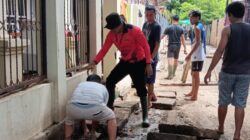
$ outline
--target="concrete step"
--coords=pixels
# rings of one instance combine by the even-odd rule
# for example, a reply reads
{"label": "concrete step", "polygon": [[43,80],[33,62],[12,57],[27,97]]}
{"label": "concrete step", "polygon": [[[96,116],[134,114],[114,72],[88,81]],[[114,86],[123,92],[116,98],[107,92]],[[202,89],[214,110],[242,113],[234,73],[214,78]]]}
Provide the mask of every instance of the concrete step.
{"label": "concrete step", "polygon": [[176,104],[176,99],[166,98],[158,98],[156,102],[152,102],[152,108],[163,110],[172,110]]}
{"label": "concrete step", "polygon": [[176,99],[177,93],[174,91],[167,91],[163,89],[157,89],[155,90],[157,94],[156,96],[160,98],[171,98]]}
{"label": "concrete step", "polygon": [[197,140],[196,136],[191,136],[176,134],[164,133],[150,132],[149,134],[148,132],[147,139],[148,140]]}
{"label": "concrete step", "polygon": [[203,129],[192,126],[182,125],[175,125],[163,124],[159,124],[159,131],[162,133],[168,133],[179,134],[184,135],[195,136],[199,139],[208,139],[219,140],[220,136],[217,132],[217,131],[209,129]]}

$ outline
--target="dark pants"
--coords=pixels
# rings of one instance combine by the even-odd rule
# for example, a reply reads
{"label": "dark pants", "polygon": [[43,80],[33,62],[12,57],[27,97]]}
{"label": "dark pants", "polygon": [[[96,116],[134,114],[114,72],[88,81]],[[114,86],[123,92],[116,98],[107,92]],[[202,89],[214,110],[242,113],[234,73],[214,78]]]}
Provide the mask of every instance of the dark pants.
{"label": "dark pants", "polygon": [[137,95],[141,97],[146,96],[147,96],[147,90],[145,86],[145,73],[146,61],[144,60],[138,62],[132,63],[125,62],[121,60],[115,67],[111,72],[109,76],[107,77],[106,86],[109,93],[109,96],[108,107],[113,108],[113,104],[115,99],[115,85],[126,76],[129,74],[133,82],[137,92]]}

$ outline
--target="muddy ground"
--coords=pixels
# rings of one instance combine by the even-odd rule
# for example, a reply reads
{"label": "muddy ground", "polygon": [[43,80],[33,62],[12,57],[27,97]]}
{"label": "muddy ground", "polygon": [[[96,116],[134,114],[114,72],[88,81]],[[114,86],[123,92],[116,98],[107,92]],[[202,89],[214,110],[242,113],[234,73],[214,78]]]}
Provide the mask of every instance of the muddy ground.
{"label": "muddy ground", "polygon": [[[177,71],[176,76],[173,80],[169,81],[164,79],[167,75],[166,64],[167,64],[165,55],[161,55],[161,61],[160,61],[157,75],[156,90],[155,88],[156,93],[170,91],[177,91],[177,103],[173,110],[169,111],[165,110],[150,109],[149,114],[150,121],[151,125],[150,128],[144,129],[140,127],[141,119],[141,114],[133,114],[130,118],[128,123],[123,130],[121,135],[118,138],[118,140],[145,140],[148,132],[158,131],[158,124],[162,123],[175,124],[181,124],[190,125],[201,128],[216,129],[218,124],[217,119],[218,95],[218,89],[217,85],[207,86],[201,86],[199,90],[199,94],[198,101],[188,101],[184,100],[184,94],[188,93],[191,89],[191,86],[187,85],[191,83],[191,77],[189,74],[186,86],[171,86],[171,84],[180,84],[181,75],[183,70],[183,65],[184,59],[183,50],[181,50],[180,63]],[[225,134],[221,136],[221,140],[232,140],[234,131],[234,106],[229,106],[228,114],[226,119],[225,126]],[[248,100],[247,105],[244,124],[242,130],[242,140],[250,140],[250,100]],[[206,72],[211,61],[211,58],[207,58],[200,78],[203,84],[203,79]],[[220,68],[221,62],[214,72],[212,78],[212,83],[217,83],[218,75]],[[132,89],[130,95],[126,100],[138,100],[138,98],[134,96],[134,89]],[[212,56],[215,49],[209,46],[208,55]]]}

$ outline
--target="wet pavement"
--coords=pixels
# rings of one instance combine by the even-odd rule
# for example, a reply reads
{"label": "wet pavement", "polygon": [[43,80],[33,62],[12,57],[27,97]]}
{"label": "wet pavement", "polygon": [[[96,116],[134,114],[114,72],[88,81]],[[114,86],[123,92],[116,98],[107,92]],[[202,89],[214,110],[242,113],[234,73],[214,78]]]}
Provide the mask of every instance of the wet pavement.
{"label": "wet pavement", "polygon": [[[218,81],[218,74],[220,70],[221,61],[218,65],[213,73],[212,78],[212,85],[204,86],[203,79],[208,68],[211,62],[211,57],[216,48],[208,48],[208,57],[204,64],[204,68],[202,72],[200,77],[202,86],[200,87],[199,92],[198,101],[193,102],[185,100],[184,94],[188,93],[191,89],[191,76],[189,75],[187,80],[186,85],[182,85],[178,86],[178,84],[181,84],[181,77],[183,69],[183,64],[185,55],[181,54],[180,59],[180,63],[177,70],[176,76],[173,80],[169,80],[163,79],[167,77],[166,64],[166,56],[161,56],[161,63],[159,63],[159,70],[157,73],[157,80],[155,89],[156,93],[163,94],[167,92],[173,92],[173,91],[177,93],[176,106],[171,110],[165,110],[153,109],[153,108],[149,110],[149,120],[152,125],[148,128],[141,128],[141,114],[137,114],[133,113],[130,117],[127,124],[118,136],[118,140],[146,140],[148,132],[159,132],[158,125],[161,124],[167,124],[182,125],[193,126],[202,129],[207,129],[216,130],[218,124],[217,121],[218,92],[218,88],[216,84]],[[225,124],[225,134],[221,136],[220,140],[231,140],[233,135],[234,129],[234,108],[230,105],[228,112],[227,118]],[[250,140],[250,101],[248,100],[246,112],[245,122],[242,129],[242,140]],[[134,94],[135,92],[133,88],[130,94],[126,100],[139,100]]]}

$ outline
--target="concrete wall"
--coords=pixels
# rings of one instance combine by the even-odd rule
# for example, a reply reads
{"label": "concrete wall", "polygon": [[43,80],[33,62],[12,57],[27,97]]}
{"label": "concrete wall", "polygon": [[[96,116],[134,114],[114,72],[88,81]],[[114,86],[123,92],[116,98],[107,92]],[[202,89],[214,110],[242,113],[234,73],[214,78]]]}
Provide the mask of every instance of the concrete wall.
{"label": "concrete wall", "polygon": [[37,133],[44,130],[52,124],[52,111],[51,96],[51,92],[52,84],[42,84],[39,85],[6,97],[0,100],[0,138],[2,140],[26,140]]}
{"label": "concrete wall", "polygon": [[217,47],[219,44],[220,39],[221,37],[221,33],[224,27],[224,19],[219,19],[221,20],[214,20],[212,23],[211,33],[210,40],[210,45]]}
{"label": "concrete wall", "polygon": [[67,78],[67,100],[69,100],[72,94],[79,83],[86,80],[87,76],[87,72],[85,71],[83,72],[81,72],[76,74],[71,77]]}

